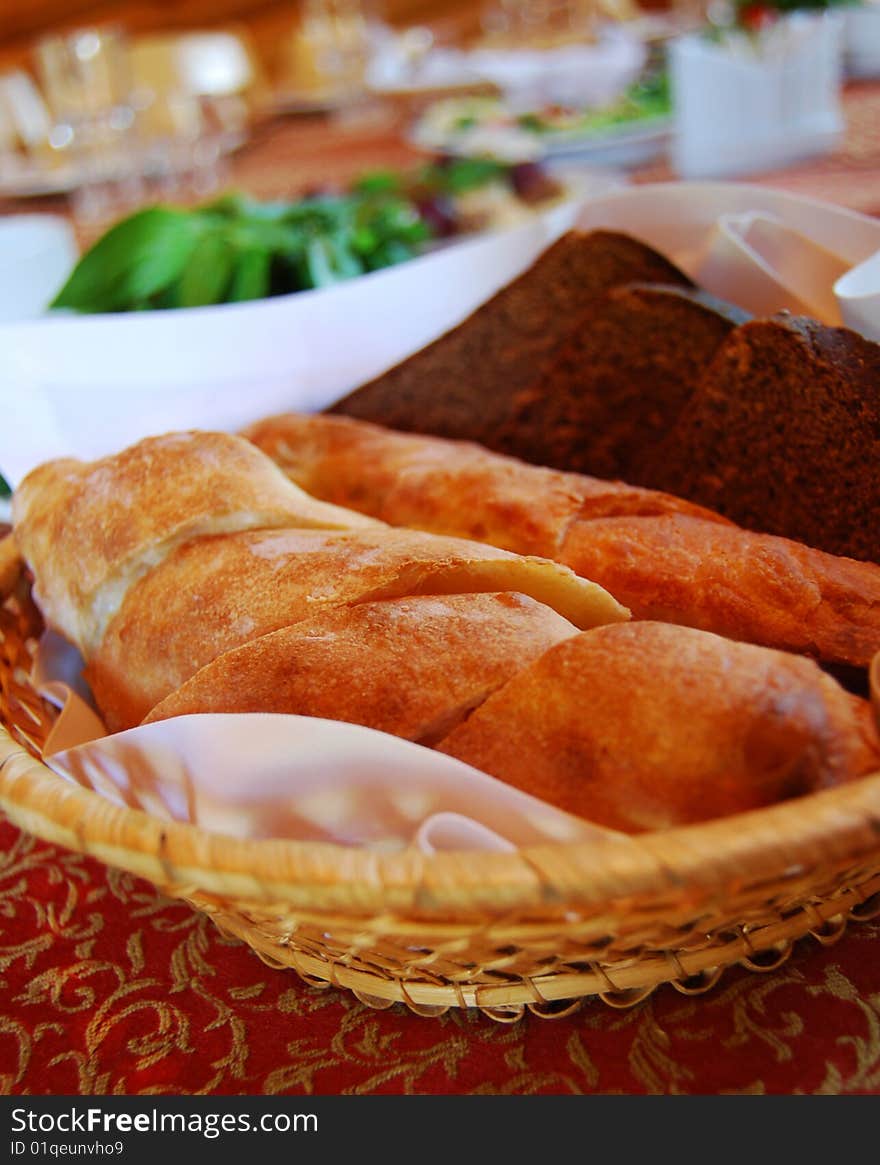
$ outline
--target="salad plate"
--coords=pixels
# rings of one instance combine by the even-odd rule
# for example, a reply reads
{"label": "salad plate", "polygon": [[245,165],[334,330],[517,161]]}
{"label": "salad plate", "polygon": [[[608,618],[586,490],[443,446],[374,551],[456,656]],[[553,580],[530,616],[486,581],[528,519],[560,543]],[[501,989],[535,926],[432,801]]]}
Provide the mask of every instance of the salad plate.
{"label": "salad plate", "polygon": [[418,147],[455,156],[496,158],[511,161],[527,160],[544,161],[580,158],[596,161],[638,162],[665,148],[674,129],[670,98],[663,76],[632,85],[610,104],[593,108],[574,108],[556,105],[526,110],[517,109],[498,97],[465,97],[438,102],[428,108],[412,129],[411,139]]}

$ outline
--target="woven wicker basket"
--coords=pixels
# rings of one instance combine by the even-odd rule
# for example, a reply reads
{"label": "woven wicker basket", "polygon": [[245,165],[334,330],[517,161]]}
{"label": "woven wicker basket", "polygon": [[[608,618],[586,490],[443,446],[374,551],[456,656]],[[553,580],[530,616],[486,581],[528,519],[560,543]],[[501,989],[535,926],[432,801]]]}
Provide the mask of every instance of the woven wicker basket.
{"label": "woven wicker basket", "polygon": [[499,1021],[516,1019],[526,1009],[543,1016],[565,1015],[589,995],[615,1006],[630,1006],[665,981],[686,994],[708,990],[728,965],[739,963],[757,971],[773,969],[786,959],[794,941],[810,933],[826,944],[841,936],[848,921],[880,913],[880,776],[733,819],[643,836],[621,854],[602,854],[582,845],[549,845],[510,853],[380,854],[320,843],[237,840],[114,806],[96,794],[60,779],[38,759],[54,715],[28,682],[31,658],[41,626],[24,573],[8,542],[0,545],[0,805],[21,829],[139,875],[211,916],[222,931],[242,938],[272,967],[295,969],[309,984],[342,986],[377,1009],[402,1001],[420,1015],[437,1015],[452,1007],[476,1007]]}

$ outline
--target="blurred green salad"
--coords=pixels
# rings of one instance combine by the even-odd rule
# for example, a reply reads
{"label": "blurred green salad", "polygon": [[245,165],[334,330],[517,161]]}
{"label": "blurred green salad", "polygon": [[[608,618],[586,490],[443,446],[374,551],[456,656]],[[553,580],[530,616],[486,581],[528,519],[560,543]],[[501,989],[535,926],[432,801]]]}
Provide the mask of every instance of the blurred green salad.
{"label": "blurred green salad", "polygon": [[483,160],[441,158],[407,175],[373,172],[342,193],[323,192],[288,202],[261,202],[235,193],[192,209],[158,205],[140,211],[114,225],[82,257],[50,307],[85,313],[102,313],[192,307],[252,300],[327,286],[412,258],[437,240],[469,228],[456,207],[461,196],[490,185],[505,184],[516,197],[531,203],[554,193],[554,185],[532,164],[513,166]]}
{"label": "blurred green salad", "polygon": [[555,134],[561,132],[597,133],[617,127],[669,117],[672,111],[672,102],[668,74],[663,70],[644,75],[632,84],[614,101],[604,106],[589,110],[571,111],[557,107],[541,112],[521,114],[516,120],[520,128],[539,134]]}

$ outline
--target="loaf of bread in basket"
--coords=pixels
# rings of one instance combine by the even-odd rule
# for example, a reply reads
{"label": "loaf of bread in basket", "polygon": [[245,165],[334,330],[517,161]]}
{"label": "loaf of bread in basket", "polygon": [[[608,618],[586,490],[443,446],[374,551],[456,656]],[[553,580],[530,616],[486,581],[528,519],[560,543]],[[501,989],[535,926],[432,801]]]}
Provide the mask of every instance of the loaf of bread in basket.
{"label": "loaf of bread in basket", "polygon": [[831,555],[784,538],[745,531],[713,512],[669,494],[530,465],[470,443],[403,433],[347,417],[288,413],[257,422],[244,432],[309,494],[397,525],[481,540],[519,553],[538,554],[558,561],[607,588],[640,619],[662,620],[709,630],[728,637],[810,655],[825,662],[864,668],[880,649],[880,566]]}
{"label": "loaf of bread in basket", "polygon": [[629,623],[627,611],[605,589],[546,558],[520,555],[477,542],[394,528],[311,498],[290,482],[256,446],[231,435],[191,432],[147,439],[119,454],[88,464],[67,459],[42,466],[25,478],[13,500],[14,531],[47,623],[79,645],[99,708],[112,730],[188,713],[274,711],[353,721],[435,747],[575,813],[623,831],[654,829],[758,807],[867,774],[880,765],[877,730],[868,703],[849,694],[809,659],[653,621]]}

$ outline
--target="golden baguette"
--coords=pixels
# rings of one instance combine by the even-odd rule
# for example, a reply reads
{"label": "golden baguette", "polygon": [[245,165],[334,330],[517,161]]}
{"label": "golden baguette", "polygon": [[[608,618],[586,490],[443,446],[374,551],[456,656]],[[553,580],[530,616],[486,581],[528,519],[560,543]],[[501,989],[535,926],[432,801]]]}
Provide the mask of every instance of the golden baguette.
{"label": "golden baguette", "polygon": [[158,704],[146,718],[147,722],[198,712],[289,712],[356,723],[428,745],[443,737],[492,692],[556,643],[578,633],[576,627],[549,608],[521,594],[506,592],[407,597],[333,608],[220,655]]}
{"label": "golden baguette", "polygon": [[131,586],[108,625],[104,638],[89,658],[86,674],[111,730],[137,725],[152,708],[220,654],[304,620],[329,607],[407,596],[507,591],[528,595],[582,629],[610,619],[626,618],[626,611],[604,591],[550,560],[514,555],[487,545],[411,531],[385,528],[370,531],[256,530],[201,537],[183,544]]}
{"label": "golden baguette", "polygon": [[486,541],[519,553],[536,553],[559,561],[610,590],[639,619],[656,619],[696,627],[753,643],[808,654],[825,662],[865,667],[880,648],[880,566],[831,555],[779,537],[745,531],[712,512],[664,493],[533,466],[493,453],[471,443],[398,433],[351,418],[286,414],[252,424],[244,433],[296,482],[315,496],[378,518],[386,523]]}
{"label": "golden baguette", "polygon": [[314,500],[291,482],[269,461],[232,434],[185,432],[149,438],[117,454],[87,464],[71,458],[47,462],[28,475],[15,492],[13,500],[14,533],[23,555],[36,573],[40,603],[46,618],[86,654],[96,647],[121,599],[138,577],[185,541],[203,534],[263,527],[328,528],[373,528],[377,523],[359,514]]}
{"label": "golden baguette", "polygon": [[520,556],[480,543],[390,528],[355,513],[316,501],[287,480],[273,463],[244,439],[230,435],[194,432],[147,439],[113,457],[86,464],[67,459],[41,466],[23,480],[14,502],[15,536],[36,578],[35,592],[48,623],[81,649],[94,695],[112,731],[136,725],[157,704],[221,653],[307,618],[326,606],[412,595],[510,591],[530,596],[581,629],[629,615],[607,592],[557,563],[534,556]]}

